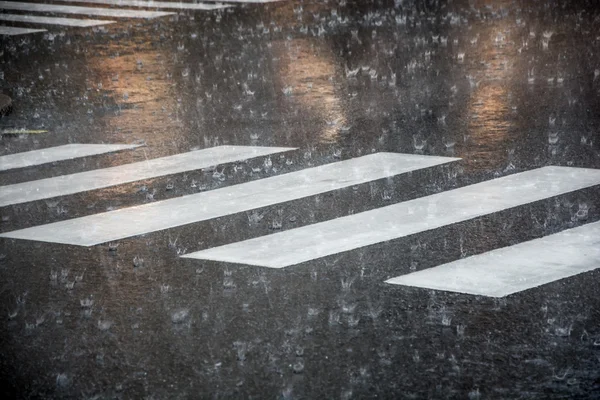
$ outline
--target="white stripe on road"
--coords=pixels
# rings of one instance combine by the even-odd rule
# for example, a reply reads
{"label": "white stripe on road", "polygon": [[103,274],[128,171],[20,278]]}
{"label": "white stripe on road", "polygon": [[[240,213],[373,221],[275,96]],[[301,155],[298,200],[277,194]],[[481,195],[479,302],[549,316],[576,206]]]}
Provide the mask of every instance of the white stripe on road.
{"label": "white stripe on road", "polygon": [[281,2],[285,0],[283,0],[218,0],[219,2],[226,3],[239,3],[258,4],[262,3]]}
{"label": "white stripe on road", "polygon": [[87,15],[102,16],[118,18],[141,18],[150,19],[175,14],[171,12],[153,11],[129,10],[123,10],[73,6],[67,6],[50,4],[30,3],[13,2],[5,1],[0,1],[0,9],[9,10],[16,10],[32,12],[47,12],[63,14],[72,14]]}
{"label": "white stripe on road", "polygon": [[538,239],[503,248],[391,279],[385,282],[392,284],[494,297],[502,297],[536,287],[598,268],[600,264],[600,221]]}
{"label": "white stripe on road", "polygon": [[26,167],[59,161],[119,151],[138,147],[141,145],[105,144],[70,144],[60,146],[1,156],[0,157],[0,171]]}
{"label": "white stripe on road", "polygon": [[6,237],[85,246],[89,246],[211,219],[294,200],[384,178],[457,160],[453,158],[410,155],[386,153],[379,153],[245,183],[205,192],[138,206],[0,234],[0,237]]}
{"label": "white stripe on road", "polygon": [[221,9],[231,7],[231,5],[219,4],[179,2],[154,1],[152,0],[147,1],[141,0],[60,0],[63,2],[70,2],[92,4],[101,4],[121,6],[150,8],[169,9],[209,10]]}
{"label": "white stripe on road", "polygon": [[323,257],[423,232],[573,191],[600,184],[600,170],[559,167],[546,167],[521,173],[369,211],[287,231],[188,254],[183,257],[253,265],[274,268],[282,268]]}
{"label": "white stripe on road", "polygon": [[110,24],[115,23],[115,21],[93,20],[74,19],[70,18],[49,17],[25,15],[5,14],[0,13],[0,20],[4,21],[19,22],[23,22],[35,24],[52,25],[75,27],[90,27]]}
{"label": "white stripe on road", "polygon": [[40,180],[4,186],[0,187],[0,207],[27,202],[72,194],[131,182],[200,169],[226,163],[293,150],[293,148],[268,147],[230,146],[221,146],[185,153],[102,169],[93,170],[74,174],[54,177]]}
{"label": "white stripe on road", "polygon": [[42,32],[46,32],[46,30],[44,29],[33,29],[14,27],[0,26],[0,35],[12,36],[17,35],[36,33]]}

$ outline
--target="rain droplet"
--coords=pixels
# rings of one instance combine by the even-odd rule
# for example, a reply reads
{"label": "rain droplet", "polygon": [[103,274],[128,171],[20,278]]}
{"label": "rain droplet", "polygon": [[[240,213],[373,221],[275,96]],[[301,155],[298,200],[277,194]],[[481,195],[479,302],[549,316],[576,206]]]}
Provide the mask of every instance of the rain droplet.
{"label": "rain droplet", "polygon": [[171,316],[171,321],[175,324],[180,324],[188,320],[189,316],[189,309],[185,308],[187,309],[182,309],[174,312]]}
{"label": "rain droplet", "polygon": [[63,388],[68,386],[70,382],[70,380],[67,374],[65,373],[61,373],[57,375],[56,380],[56,386],[60,388]]}
{"label": "rain droplet", "polygon": [[420,151],[423,150],[426,145],[426,140],[419,134],[413,136],[413,145],[415,149],[416,150]]}
{"label": "rain droplet", "polygon": [[144,259],[138,256],[135,256],[133,260],[133,263],[134,267],[138,268],[143,266],[144,262]]}
{"label": "rain droplet", "polygon": [[304,372],[304,362],[302,359],[298,359],[293,365],[292,369],[295,374],[300,374]]}
{"label": "rain droplet", "polygon": [[113,323],[112,321],[106,320],[98,320],[97,324],[97,328],[102,331],[106,331],[110,329],[112,327]]}
{"label": "rain droplet", "polygon": [[85,298],[87,299],[82,299],[80,300],[80,304],[82,308],[90,308],[93,306],[94,302],[95,301],[91,298]]}
{"label": "rain droplet", "polygon": [[549,132],[548,137],[548,141],[550,145],[554,145],[558,143],[559,139],[559,132],[555,131],[553,132]]}
{"label": "rain droplet", "polygon": [[575,219],[582,221],[587,220],[588,217],[589,207],[586,203],[580,203],[577,211],[575,215]]}

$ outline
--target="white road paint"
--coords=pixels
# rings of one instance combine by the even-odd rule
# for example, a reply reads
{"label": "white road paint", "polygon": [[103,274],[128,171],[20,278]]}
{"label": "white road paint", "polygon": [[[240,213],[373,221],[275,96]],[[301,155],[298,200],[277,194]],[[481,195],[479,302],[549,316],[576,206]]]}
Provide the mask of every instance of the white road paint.
{"label": "white road paint", "polygon": [[245,183],[205,192],[138,206],[54,223],[1,234],[0,237],[5,237],[85,246],[89,246],[220,217],[306,197],[388,177],[457,160],[453,158],[383,153],[379,153]]}
{"label": "white road paint", "polygon": [[143,0],[60,0],[63,2],[68,2],[92,4],[100,4],[120,6],[147,8],[169,9],[190,10],[213,10],[231,7],[231,5],[216,3],[198,3],[178,1],[176,2],[156,1],[150,0],[145,1]]}
{"label": "white road paint", "polygon": [[205,168],[231,162],[293,150],[293,148],[272,147],[220,146],[175,155],[107,168],[60,176],[34,181],[4,186],[0,187],[0,207],[27,202],[72,194],[136,181]]}
{"label": "white road paint", "polygon": [[600,184],[600,170],[560,167],[546,167],[516,174],[413,200],[357,214],[257,238],[196,252],[183,257],[252,265],[273,268],[282,268],[323,257],[423,232],[573,191]]}
{"label": "white road paint", "polygon": [[72,14],[85,15],[102,16],[118,18],[139,18],[150,19],[175,14],[171,12],[153,11],[129,10],[124,10],[100,8],[73,6],[69,6],[49,4],[15,2],[5,1],[0,1],[0,9],[9,10],[15,10],[31,12],[46,12],[64,14]]}
{"label": "white road paint", "polygon": [[600,221],[530,241],[484,253],[435,267],[390,279],[386,283],[493,297],[503,297],[595,269],[600,268]]}
{"label": "white road paint", "polygon": [[37,33],[42,32],[46,32],[46,30],[44,29],[32,29],[15,27],[1,26],[0,27],[0,35],[10,36],[26,34]]}
{"label": "white road paint", "polygon": [[227,3],[238,3],[257,4],[266,3],[279,2],[286,1],[284,0],[219,0],[220,2]]}
{"label": "white road paint", "polygon": [[107,144],[69,144],[60,146],[7,155],[0,157],[0,171],[39,165],[47,163],[78,158],[95,155],[136,148],[141,145]]}
{"label": "white road paint", "polygon": [[111,21],[87,19],[59,18],[61,17],[48,17],[27,15],[5,14],[0,13],[0,21],[23,22],[34,24],[55,25],[70,27],[90,27],[110,24],[115,23],[115,21]]}

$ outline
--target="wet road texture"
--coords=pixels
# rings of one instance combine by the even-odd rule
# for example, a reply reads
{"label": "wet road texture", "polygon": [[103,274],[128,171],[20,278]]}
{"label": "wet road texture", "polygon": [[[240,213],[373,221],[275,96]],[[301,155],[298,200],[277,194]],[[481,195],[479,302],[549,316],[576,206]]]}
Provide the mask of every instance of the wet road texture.
{"label": "wet road texture", "polygon": [[150,399],[194,398],[317,399],[385,398],[430,399],[600,399],[600,271],[594,270],[500,298],[389,284],[388,279],[599,221],[600,187],[594,186],[434,229],[278,269],[185,258],[180,255],[301,227],[546,166],[600,168],[600,8],[596,1],[490,1],[330,0],[250,4],[210,11],[176,11],[173,15],[150,20],[122,20],[115,24],[89,28],[48,27],[48,32],[0,38],[0,91],[13,99],[13,113],[0,119],[2,132],[19,129],[48,132],[3,134],[0,156],[74,143],[143,144],[134,149],[1,172],[0,183],[6,185],[137,162],[222,145],[293,147],[297,150],[68,195],[1,207],[0,231],[5,232],[218,189],[379,152],[454,157],[462,160],[264,207],[88,247],[0,238],[0,378],[5,398]]}

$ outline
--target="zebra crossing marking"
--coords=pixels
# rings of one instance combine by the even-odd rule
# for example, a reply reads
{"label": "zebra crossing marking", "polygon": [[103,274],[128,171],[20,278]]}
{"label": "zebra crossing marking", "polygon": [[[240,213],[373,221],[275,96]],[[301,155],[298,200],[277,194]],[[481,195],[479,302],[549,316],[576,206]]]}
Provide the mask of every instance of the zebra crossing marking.
{"label": "zebra crossing marking", "polygon": [[219,146],[213,148],[203,149],[175,155],[107,168],[94,170],[4,186],[0,187],[0,207],[98,189],[141,180],[205,168],[225,163],[245,160],[250,158],[269,155],[293,150],[296,148],[272,147],[233,146]]}
{"label": "zebra crossing marking", "polygon": [[[68,2],[92,5],[110,5],[120,7],[155,8],[157,11],[123,10],[94,7],[75,6],[40,3],[29,3],[5,1],[0,1],[0,9],[42,13],[46,12],[62,14],[90,15],[120,18],[140,18],[151,19],[164,16],[174,15],[174,12],[166,11],[158,11],[159,9],[207,11],[228,8],[241,3],[267,3],[283,0],[227,0],[228,5],[223,2],[209,3],[199,3],[144,0],[62,0]],[[115,23],[115,21],[88,20],[38,16],[34,15],[0,14],[0,21],[23,22],[34,24],[53,25],[72,27],[90,27]],[[36,33],[46,31],[42,29],[34,29],[0,26],[0,35],[6,36]]]}
{"label": "zebra crossing marking", "polygon": [[389,284],[408,286],[492,297],[503,297],[595,269],[600,268],[600,222],[596,222],[537,239],[462,259],[435,267],[386,280]]}
{"label": "zebra crossing marking", "polygon": [[[204,192],[137,206],[24,229],[0,234],[1,237],[49,242],[83,246],[89,246],[211,219],[307,197],[393,176],[458,160],[454,158],[386,153],[377,153],[369,155],[312,168]],[[34,181],[34,187],[38,186]]]}
{"label": "zebra crossing marking", "polygon": [[185,258],[217,261],[273,268],[283,268],[331,255],[423,232],[574,191],[600,184],[600,170],[562,167],[544,167],[404,202],[291,230],[187,254]]}
{"label": "zebra crossing marking", "polygon": [[46,30],[44,29],[33,29],[16,27],[0,26],[0,35],[9,36],[21,35],[26,34],[38,33],[42,32],[46,32]]}
{"label": "zebra crossing marking", "polygon": [[281,2],[285,0],[218,0],[219,2],[228,3],[240,3],[255,4],[270,3],[277,2]]}
{"label": "zebra crossing marking", "polygon": [[63,2],[110,5],[146,8],[168,9],[191,10],[202,10],[207,11],[227,8],[232,7],[232,5],[222,4],[195,3],[177,2],[172,2],[148,0],[147,1],[143,0],[60,0]]}
{"label": "zebra crossing marking", "polygon": [[71,14],[86,15],[101,16],[119,18],[138,18],[151,19],[176,14],[172,12],[154,11],[128,10],[124,10],[100,8],[73,6],[69,6],[49,4],[0,1],[0,9],[9,10],[15,10],[31,12],[47,12],[63,14]]}
{"label": "zebra crossing marking", "polygon": [[0,156],[0,171],[22,168],[65,160],[78,158],[136,148],[142,145],[110,144],[69,144],[65,145],[2,156]]}
{"label": "zebra crossing marking", "polygon": [[55,25],[71,27],[92,27],[116,23],[114,21],[85,19],[79,19],[56,17],[50,17],[26,15],[8,14],[0,14],[0,21],[23,22],[35,24],[51,25]]}

